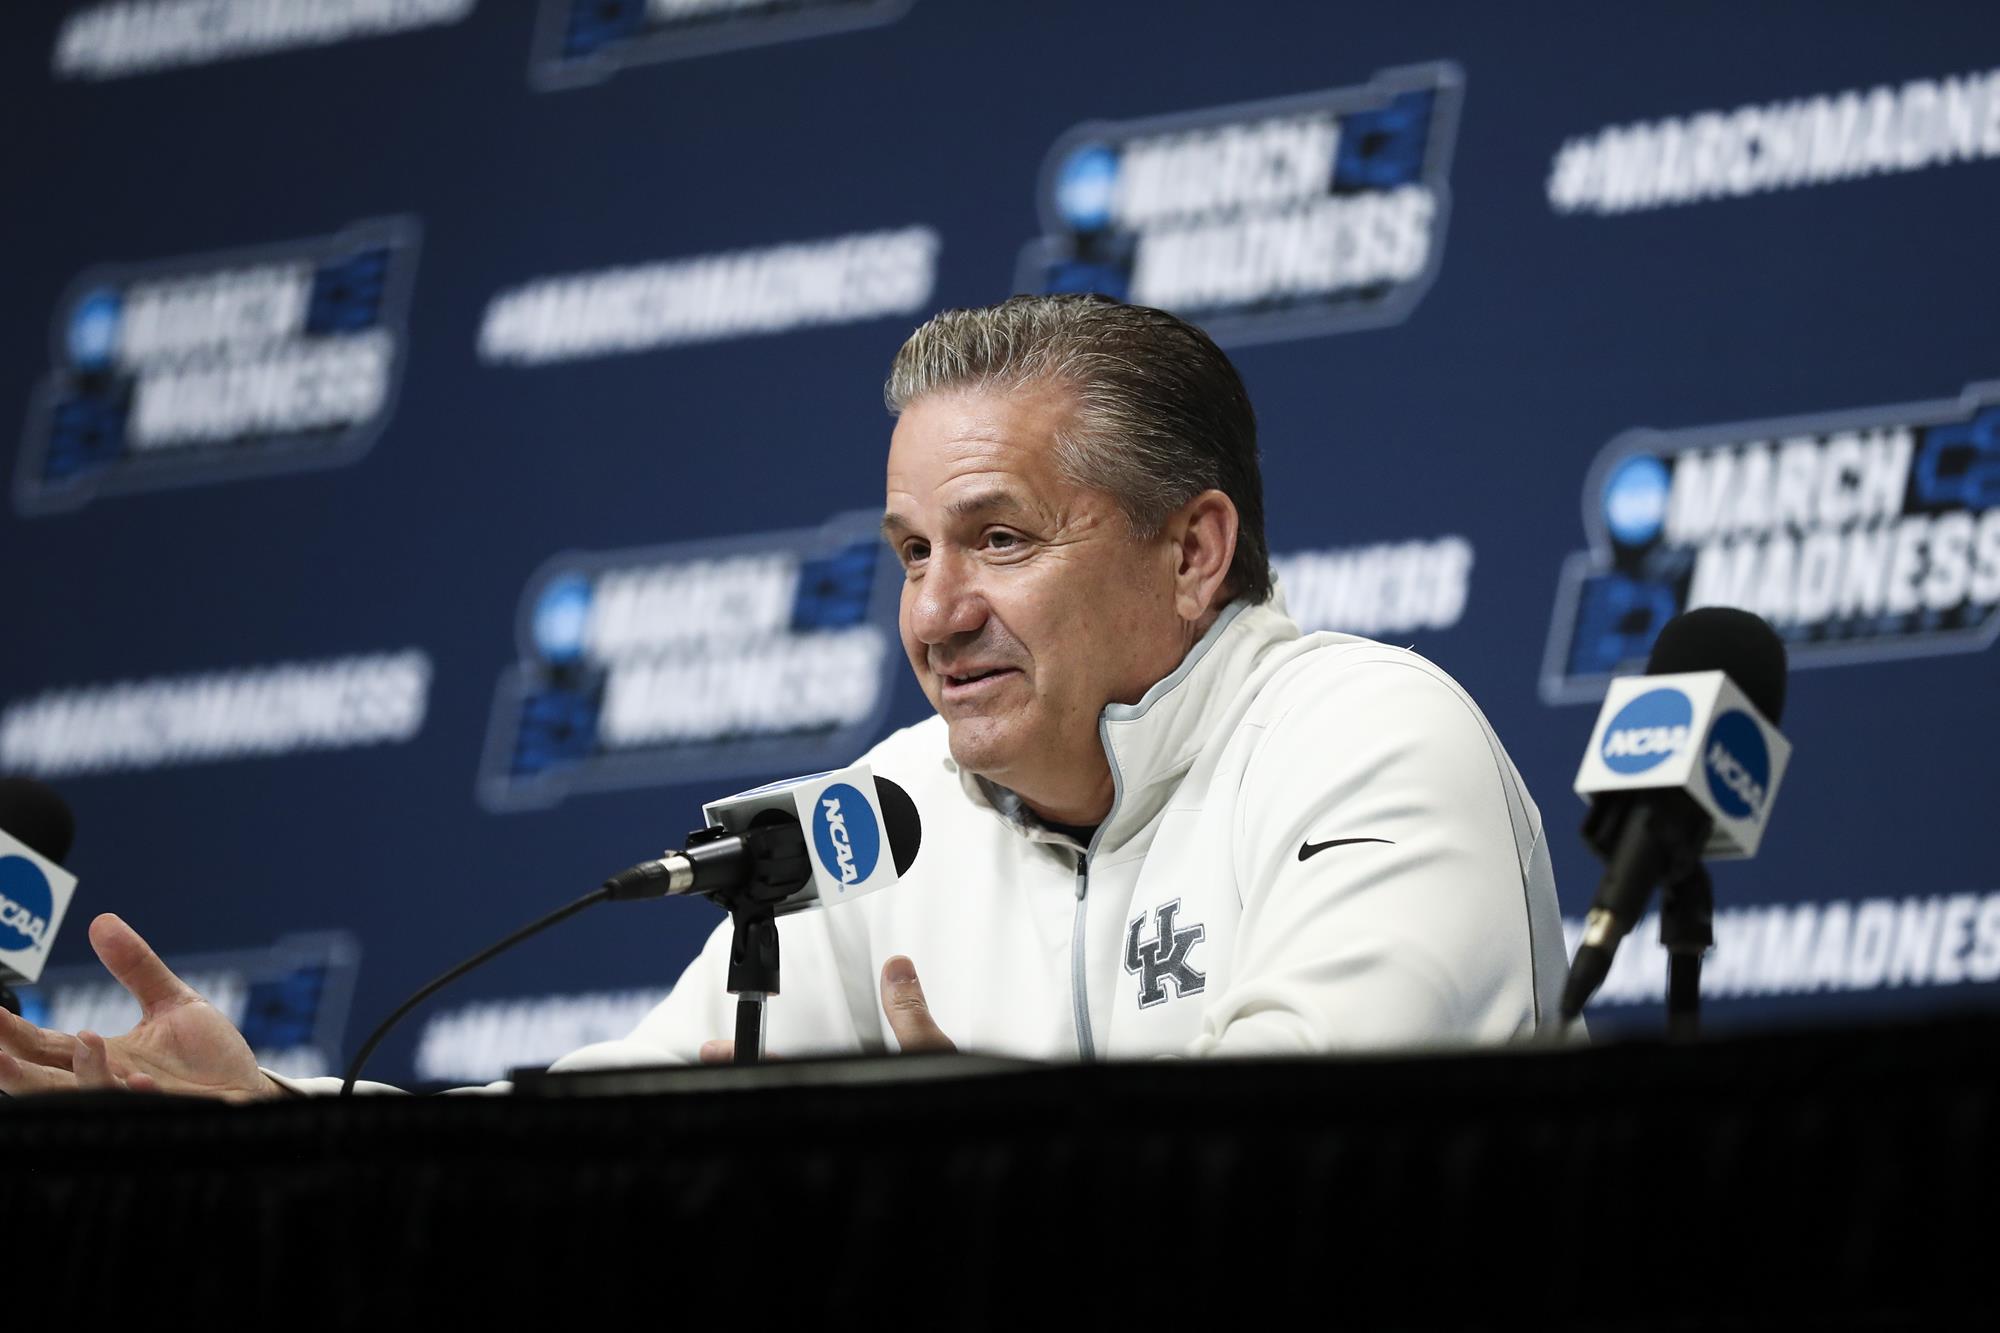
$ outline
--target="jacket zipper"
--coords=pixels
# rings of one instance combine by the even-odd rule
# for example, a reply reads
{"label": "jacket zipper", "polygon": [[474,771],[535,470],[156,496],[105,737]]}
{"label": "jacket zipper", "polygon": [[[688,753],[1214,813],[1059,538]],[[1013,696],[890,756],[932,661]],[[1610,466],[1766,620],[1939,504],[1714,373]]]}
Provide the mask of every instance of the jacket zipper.
{"label": "jacket zipper", "polygon": [[1072,949],[1072,983],[1079,1056],[1085,1063],[1096,1059],[1088,1006],[1087,979],[1085,965],[1085,932],[1088,880],[1088,852],[1079,852],[1077,856],[1075,889],[1076,895]]}
{"label": "jacket zipper", "polygon": [[1079,852],[1076,863],[1076,900],[1072,946],[1072,985],[1079,1056],[1082,1061],[1091,1062],[1097,1058],[1090,1019],[1085,961],[1087,899],[1090,857],[1115,819],[1123,796],[1124,786],[1115,751],[1110,740],[1107,720],[1100,715],[1098,725],[1099,737],[1113,781],[1113,798],[1110,808],[1090,838],[1088,846]]}
{"label": "jacket zipper", "polygon": [[[1113,781],[1113,798],[1109,811],[1090,838],[1089,846],[1078,854],[1076,865],[1076,901],[1072,947],[1072,985],[1079,1057],[1084,1061],[1095,1061],[1096,1055],[1089,1014],[1085,953],[1089,857],[1117,817],[1125,786],[1114,747],[1110,741],[1108,708],[1099,712],[1098,735]],[[1235,601],[1167,679],[1177,686],[1246,604]]]}

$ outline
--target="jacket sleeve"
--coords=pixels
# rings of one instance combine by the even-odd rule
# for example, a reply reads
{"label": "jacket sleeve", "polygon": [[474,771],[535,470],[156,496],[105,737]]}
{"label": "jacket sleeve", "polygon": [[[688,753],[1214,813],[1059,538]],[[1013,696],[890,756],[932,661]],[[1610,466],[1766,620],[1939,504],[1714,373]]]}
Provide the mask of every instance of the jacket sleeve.
{"label": "jacket sleeve", "polygon": [[1498,1039],[1535,1024],[1535,989],[1526,900],[1530,862],[1539,852],[1539,820],[1511,764],[1469,698],[1419,660],[1396,654],[1343,663],[1295,682],[1298,699],[1268,723],[1244,772],[1236,814],[1236,870],[1242,907],[1226,984],[1209,1000],[1194,1054],[1280,1054]]}

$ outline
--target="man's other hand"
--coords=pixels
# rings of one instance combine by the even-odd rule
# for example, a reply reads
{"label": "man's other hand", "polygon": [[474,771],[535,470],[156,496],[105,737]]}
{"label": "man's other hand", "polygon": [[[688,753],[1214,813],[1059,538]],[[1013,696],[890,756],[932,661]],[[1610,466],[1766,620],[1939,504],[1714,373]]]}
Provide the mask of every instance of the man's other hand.
{"label": "man's other hand", "polygon": [[[909,958],[899,955],[885,961],[880,980],[881,1000],[885,1016],[902,1052],[955,1052],[956,1046],[940,1029],[932,1018],[913,964]],[[699,1058],[706,1064],[728,1063],[734,1060],[734,1042],[729,1040],[714,1040],[703,1043]]]}
{"label": "man's other hand", "polygon": [[240,1101],[279,1096],[282,1091],[260,1071],[249,1045],[231,1022],[168,969],[145,941],[116,915],[99,915],[89,926],[90,943],[109,972],[141,1004],[142,1020],[125,1035],[107,1039],[87,1031],[72,1035],[39,1027],[0,1010],[0,1091],[13,1096],[42,1092],[117,1090],[186,1094]]}

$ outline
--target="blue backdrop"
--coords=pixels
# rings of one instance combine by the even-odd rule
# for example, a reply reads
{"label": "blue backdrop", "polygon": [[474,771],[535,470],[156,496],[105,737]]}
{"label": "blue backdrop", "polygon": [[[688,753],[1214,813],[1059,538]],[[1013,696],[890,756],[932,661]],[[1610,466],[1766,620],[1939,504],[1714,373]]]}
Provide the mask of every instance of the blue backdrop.
{"label": "blue backdrop", "polygon": [[[927,711],[893,644],[894,576],[867,545],[888,431],[879,386],[901,338],[936,307],[988,303],[1022,287],[1094,287],[1176,305],[1227,343],[1261,414],[1271,540],[1301,619],[1413,644],[1459,678],[1487,710],[1551,823],[1566,915],[1581,916],[1595,882],[1568,789],[1606,677],[1641,662],[1659,619],[1695,599],[1752,604],[1793,641],[1792,769],[1759,860],[1721,868],[1711,1011],[1718,1023],[1794,1021],[1993,1001],[2000,981],[2000,883],[1991,853],[2000,577],[2000,398],[2000,252],[2000,18],[1984,5],[1367,6],[518,0],[124,0],[10,12],[0,62],[9,122],[0,395],[21,421],[0,535],[7,651],[0,655],[0,769],[44,775],[77,809],[80,891],[35,1011],[58,1022],[105,1017],[82,925],[116,909],[235,1008],[267,1055],[303,1069],[330,1063],[399,998],[446,964],[684,834],[703,799],[848,755]],[[719,914],[688,903],[597,910],[476,974],[383,1048],[382,1076],[469,1079],[615,1032],[670,984]],[[1599,1031],[1657,1027],[1658,956],[1635,947],[1596,1011]]]}

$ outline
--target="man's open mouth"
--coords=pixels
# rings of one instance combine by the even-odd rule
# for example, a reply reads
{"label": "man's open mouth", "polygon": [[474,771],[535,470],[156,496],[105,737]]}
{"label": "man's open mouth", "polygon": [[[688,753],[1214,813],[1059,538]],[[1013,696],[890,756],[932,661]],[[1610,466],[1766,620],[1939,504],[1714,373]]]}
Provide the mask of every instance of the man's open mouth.
{"label": "man's open mouth", "polygon": [[964,686],[1014,670],[1008,667],[997,667],[964,674],[945,674],[941,677],[948,686]]}

